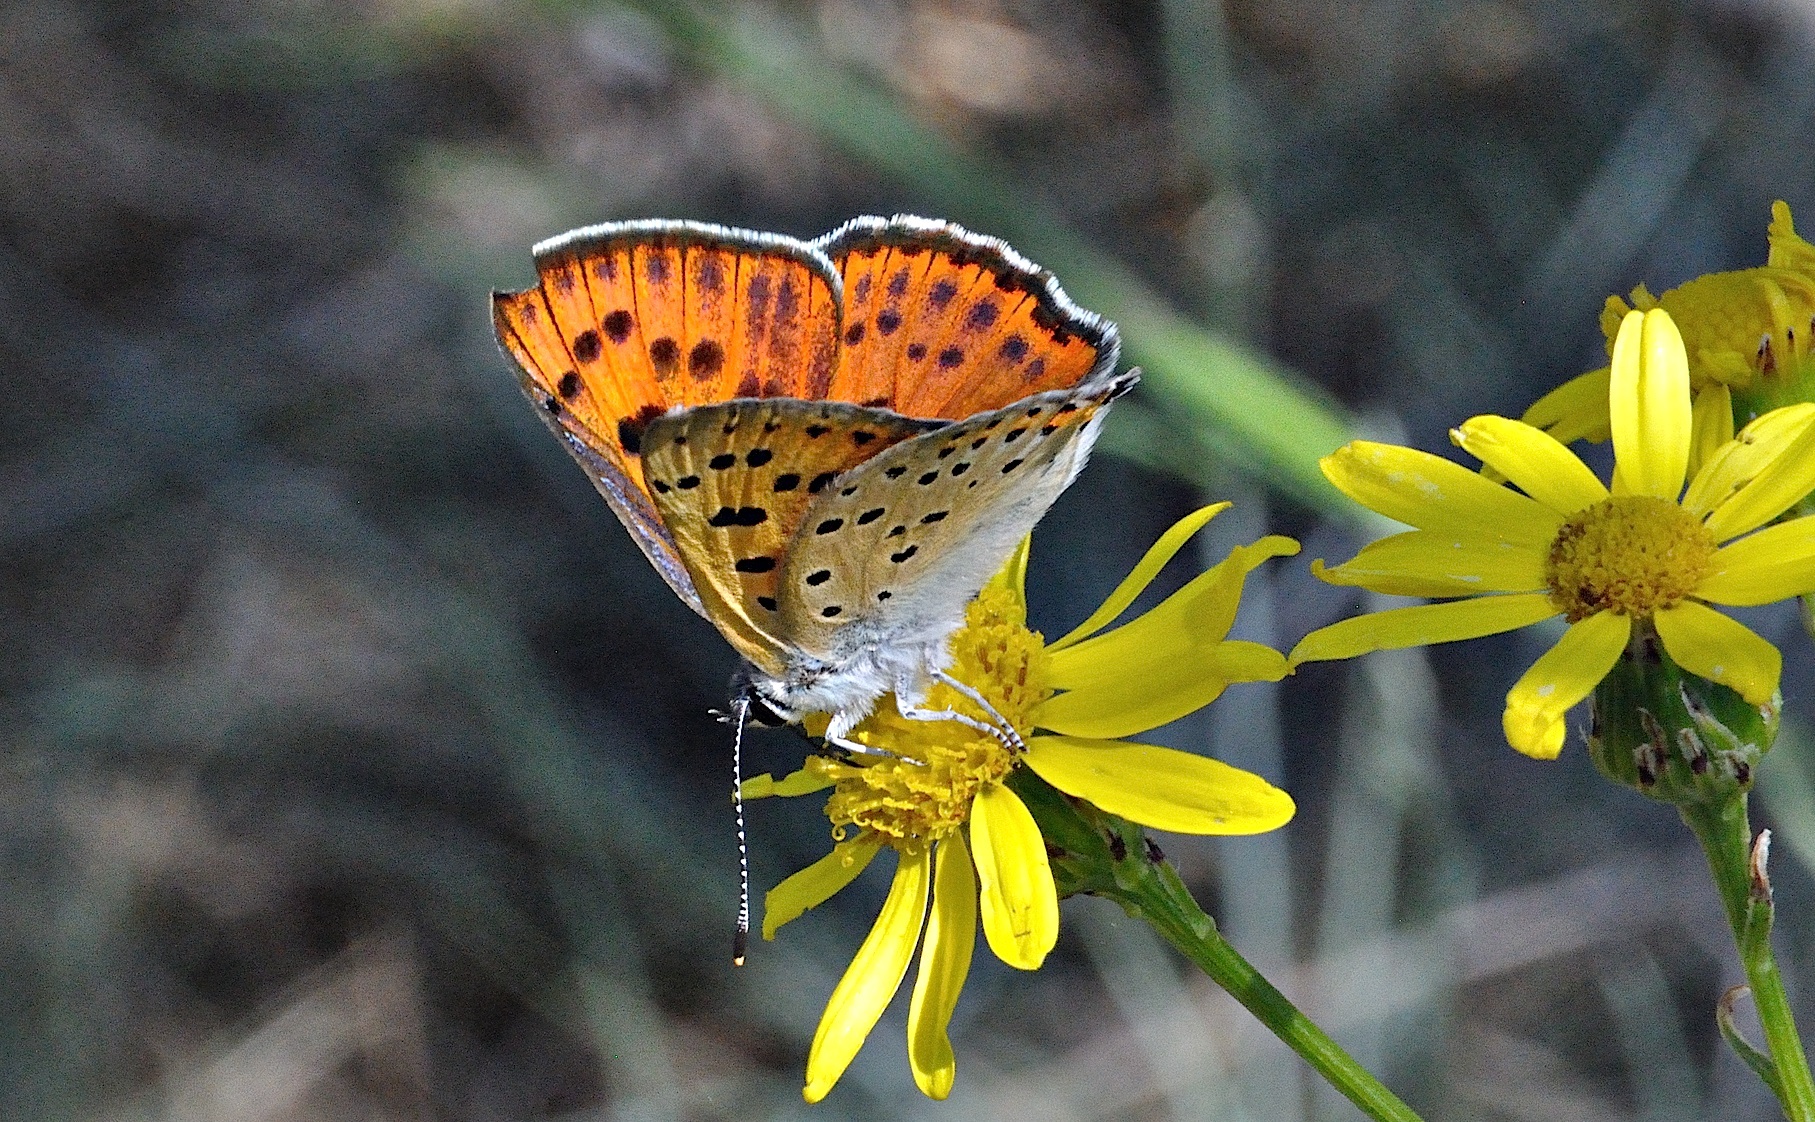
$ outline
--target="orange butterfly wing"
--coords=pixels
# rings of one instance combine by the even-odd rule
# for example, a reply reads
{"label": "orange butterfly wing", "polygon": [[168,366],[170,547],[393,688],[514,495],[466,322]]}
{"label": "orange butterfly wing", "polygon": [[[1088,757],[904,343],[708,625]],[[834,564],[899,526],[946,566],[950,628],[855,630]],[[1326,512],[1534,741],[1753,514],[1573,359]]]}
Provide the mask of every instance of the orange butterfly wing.
{"label": "orange butterfly wing", "polygon": [[494,326],[501,344],[519,366],[521,384],[666,581],[695,611],[709,618],[737,598],[717,591],[704,603],[670,517],[692,517],[655,500],[643,463],[645,429],[668,412],[744,398],[789,398],[850,403],[915,418],[954,421],[1002,408],[1045,390],[1108,388],[1120,348],[1115,326],[1072,304],[1052,276],[997,240],[973,234],[954,224],[900,216],[859,218],[812,243],[777,235],[665,219],[612,223],[572,231],[534,247],[538,284],[520,293],[493,293]]}
{"label": "orange butterfly wing", "polygon": [[839,360],[828,394],[834,399],[888,407],[910,416],[956,420],[1003,407],[1035,393],[1107,379],[1114,371],[1120,343],[1113,325],[1071,303],[1052,276],[998,240],[973,234],[952,223],[900,216],[893,219],[859,218],[814,243],[831,256],[843,279],[844,313]]}
{"label": "orange butterfly wing", "polygon": [[838,279],[821,253],[797,239],[685,222],[638,221],[579,229],[534,247],[539,284],[522,292],[493,294],[494,327],[501,344],[515,358],[523,387],[672,588],[698,612],[704,609],[655,506],[641,465],[642,430],[669,409],[755,396],[824,397],[835,368],[839,327]]}

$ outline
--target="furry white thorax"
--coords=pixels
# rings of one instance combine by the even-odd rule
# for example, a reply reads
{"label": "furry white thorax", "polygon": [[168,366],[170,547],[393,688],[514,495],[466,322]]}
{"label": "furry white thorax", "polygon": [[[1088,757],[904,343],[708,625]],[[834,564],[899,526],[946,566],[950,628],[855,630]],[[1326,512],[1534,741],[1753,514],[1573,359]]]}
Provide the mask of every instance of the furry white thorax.
{"label": "furry white thorax", "polygon": [[831,715],[824,739],[840,740],[872,711],[877,700],[892,690],[901,706],[917,707],[924,698],[936,670],[944,670],[950,660],[948,642],[952,628],[933,641],[907,642],[875,635],[855,645],[850,654],[838,661],[801,658],[789,664],[781,677],[772,677],[752,668],[750,674],[751,687],[772,710],[789,722],[797,722],[809,713],[822,712]]}

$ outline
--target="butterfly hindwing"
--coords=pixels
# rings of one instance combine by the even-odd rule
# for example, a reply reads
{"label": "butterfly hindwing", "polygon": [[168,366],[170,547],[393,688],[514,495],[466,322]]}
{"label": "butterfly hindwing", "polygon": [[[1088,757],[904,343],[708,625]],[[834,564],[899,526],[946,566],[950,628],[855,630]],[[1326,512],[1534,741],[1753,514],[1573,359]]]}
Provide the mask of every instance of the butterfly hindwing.
{"label": "butterfly hindwing", "polygon": [[832,259],[842,276],[845,312],[837,370],[830,391],[834,398],[882,405],[912,416],[959,419],[1004,406],[1029,394],[1102,381],[1113,374],[1120,343],[1113,325],[1071,303],[1050,273],[1026,260],[1000,240],[977,235],[951,223],[898,217],[857,219],[816,242]]}
{"label": "butterfly hindwing", "polygon": [[791,641],[780,621],[778,583],[789,546],[816,500],[837,492],[844,474],[899,442],[939,427],[937,422],[918,421],[886,411],[835,403],[779,398],[768,400],[743,399],[676,412],[651,421],[644,432],[644,467],[661,517],[711,619],[742,654],[759,668],[777,674]]}
{"label": "butterfly hindwing", "polygon": [[812,503],[786,552],[779,579],[780,635],[814,658],[836,659],[850,654],[845,645],[867,642],[910,644],[938,640],[962,619],[965,606],[1082,468],[1094,439],[1102,407],[1138,380],[1134,373],[1100,385],[1047,392],[905,440],[852,470]]}

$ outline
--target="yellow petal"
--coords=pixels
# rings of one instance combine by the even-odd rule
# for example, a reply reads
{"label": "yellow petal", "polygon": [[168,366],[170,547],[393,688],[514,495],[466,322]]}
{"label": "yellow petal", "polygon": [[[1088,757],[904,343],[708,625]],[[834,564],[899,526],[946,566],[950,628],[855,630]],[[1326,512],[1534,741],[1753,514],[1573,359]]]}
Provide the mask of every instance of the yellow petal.
{"label": "yellow petal", "polygon": [[1545,587],[1545,550],[1527,543],[1496,541],[1477,536],[1462,539],[1417,529],[1388,537],[1366,545],[1352,560],[1327,569],[1320,561],[1313,561],[1312,570],[1318,578],[1332,584],[1362,587],[1388,594],[1441,598],[1505,591],[1529,591]]}
{"label": "yellow petal", "polygon": [[928,1097],[941,1101],[949,1095],[955,1079],[955,1056],[949,1039],[949,1023],[970,966],[977,930],[978,888],[972,869],[972,859],[960,833],[953,833],[937,845],[933,899],[908,1017],[908,1058],[919,1090]]}
{"label": "yellow petal", "polygon": [[1675,501],[1683,489],[1692,431],[1688,361],[1680,333],[1666,311],[1631,312],[1623,319],[1612,353],[1609,397],[1610,425],[1620,476],[1634,493]]}
{"label": "yellow petal", "polygon": [[1025,577],[1031,546],[1031,535],[1022,538],[1003,566],[985,586],[985,590],[994,589],[1009,592],[1014,605],[1009,622],[1025,627],[1026,618]]}
{"label": "yellow petal", "polygon": [[832,786],[835,780],[816,770],[803,768],[779,780],[767,773],[747,778],[741,784],[741,795],[747,801],[771,796],[791,797],[814,793]]}
{"label": "yellow petal", "polygon": [[810,1048],[803,1096],[810,1104],[822,1100],[852,1061],[897,990],[911,960],[926,915],[931,862],[929,852],[902,855],[892,886],[878,919],[829,1000]]}
{"label": "yellow petal", "polygon": [[1815,490],[1815,424],[1811,424],[1792,442],[1710,513],[1704,524],[1718,541],[1723,541],[1768,523]]}
{"label": "yellow petal", "polygon": [[1815,516],[1807,516],[1769,527],[1724,546],[1714,555],[1714,574],[1704,580],[1694,594],[1711,602],[1731,606],[1756,606],[1815,591]]}
{"label": "yellow petal", "polygon": [[1768,246],[1767,266],[1797,270],[1807,273],[1815,273],[1815,247],[1798,235],[1794,229],[1791,210],[1783,200],[1775,200],[1772,206],[1772,221],[1767,230]]}
{"label": "yellow petal", "polygon": [[1354,617],[1314,631],[1302,639],[1288,656],[1292,663],[1348,658],[1378,650],[1396,649],[1480,637],[1520,628],[1559,614],[1546,593],[1489,596],[1453,602],[1393,609]]}
{"label": "yellow petal", "polygon": [[1283,655],[1263,645],[1242,641],[1200,644],[1185,636],[1178,642],[1159,642],[1140,653],[1139,658],[1119,666],[1103,661],[1104,677],[1047,699],[1032,717],[1036,727],[1079,736],[1114,738],[1142,732],[1176,720],[1211,703],[1233,681],[1279,681],[1290,669]]}
{"label": "yellow petal", "polygon": [[1614,664],[1625,647],[1630,634],[1630,619],[1612,612],[1600,612],[1570,626],[1556,646],[1542,656],[1509,691],[1502,724],[1510,745],[1533,758],[1554,759],[1565,741],[1567,711],[1590,694]]}
{"label": "yellow petal", "polygon": [[1451,433],[1453,442],[1488,465],[1539,502],[1564,515],[1571,515],[1608,497],[1607,489],[1588,467],[1553,436],[1528,424],[1488,414],[1470,419]]}
{"label": "yellow petal", "polygon": [[1733,441],[1723,445],[1707,459],[1685,493],[1682,505],[1697,516],[1706,516],[1727,501],[1771,464],[1776,461],[1815,424],[1815,404],[1802,403],[1773,410],[1757,418],[1738,433]]}
{"label": "yellow petal", "polygon": [[1654,614],[1653,622],[1668,655],[1685,670],[1734,689],[1751,704],[1761,705],[1771,700],[1777,691],[1783,658],[1777,648],[1741,623],[1713,609],[1692,601],[1685,601]]}
{"label": "yellow petal", "polygon": [[1134,568],[1087,619],[1063,637],[1047,646],[1048,651],[1062,650],[1098,631],[1125,611],[1167,563],[1193,535],[1214,517],[1231,506],[1228,501],[1203,507],[1181,519],[1158,538]]}
{"label": "yellow petal", "polygon": [[1568,444],[1580,438],[1598,443],[1609,439],[1608,394],[1610,368],[1603,367],[1578,376],[1542,397],[1527,410],[1521,419],[1527,424],[1547,431],[1561,443]]}
{"label": "yellow petal", "polygon": [[1063,736],[1037,736],[1029,740],[1025,761],[1034,772],[1063,792],[1087,800],[1103,810],[1153,828],[1178,833],[1214,835],[1246,835],[1277,829],[1292,818],[1295,808],[1292,798],[1259,776],[1206,757],[1144,744]]}
{"label": "yellow petal", "polygon": [[1734,435],[1731,391],[1725,383],[1715,382],[1707,385],[1696,395],[1693,407],[1693,426],[1694,434],[1691,454],[1687,470],[1692,481],[1701,470]]}
{"label": "yellow petal", "polygon": [[1056,942],[1059,921],[1057,896],[1043,839],[1031,814],[1017,796],[1002,784],[987,784],[975,799],[971,819],[971,840],[979,879],[982,926],[991,949],[1005,964],[1024,970],[1037,969]]}
{"label": "yellow petal", "polygon": [[1365,507],[1416,528],[1440,532],[1454,537],[1485,536],[1490,539],[1549,544],[1562,524],[1562,517],[1539,503],[1441,457],[1413,449],[1356,440],[1319,462],[1324,474],[1339,489]]}
{"label": "yellow petal", "polygon": [[[1127,735],[1176,718],[1212,700],[1228,680],[1215,677],[1217,649],[1234,620],[1246,575],[1267,559],[1297,552],[1297,543],[1285,537],[1273,536],[1233,549],[1227,557],[1150,611],[1124,625],[1052,654],[1048,666],[1048,684],[1064,692],[1047,703],[1036,719],[1046,727],[1059,727],[1050,721],[1068,722],[1065,731],[1078,731],[1077,721],[1096,720],[1089,735]],[[1099,731],[1112,726],[1123,729],[1118,733]]]}
{"label": "yellow petal", "polygon": [[865,869],[880,847],[875,835],[866,832],[836,845],[831,852],[813,864],[793,874],[764,895],[763,938],[771,941],[781,926],[822,903],[851,882]]}
{"label": "yellow petal", "polygon": [[1242,640],[1226,640],[1214,650],[1212,663],[1214,675],[1229,683],[1279,681],[1291,672],[1291,666],[1283,654],[1263,644]]}

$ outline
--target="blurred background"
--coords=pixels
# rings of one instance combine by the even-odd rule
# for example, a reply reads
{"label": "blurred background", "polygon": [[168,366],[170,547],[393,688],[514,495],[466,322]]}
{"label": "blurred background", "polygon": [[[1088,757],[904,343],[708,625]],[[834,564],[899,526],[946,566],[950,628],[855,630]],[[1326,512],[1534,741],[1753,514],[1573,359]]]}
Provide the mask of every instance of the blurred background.
{"label": "blurred background", "polygon": [[[1007,238],[1122,328],[1147,383],[1118,408],[1096,461],[1035,534],[1033,624],[1055,635],[1082,618],[1165,525],[1205,500],[1237,500],[1169,574],[1172,587],[1237,543],[1275,530],[1303,537],[1307,552],[1251,580],[1239,633],[1280,646],[1368,603],[1309,579],[1306,557],[1340,558],[1374,533],[1320,484],[1314,459],[1354,432],[1447,451],[1446,428],[1475,412],[1517,413],[1548,387],[1606,360],[1596,317],[1607,294],[1762,262],[1773,198],[1815,226],[1815,9],[1806,3],[841,0],[683,5],[461,0],[217,0],[107,4],[40,0],[0,6],[0,729],[0,1117],[15,1120],[1349,1119],[1359,1115],[1144,929],[1101,900],[1068,901],[1058,950],[1037,975],[1011,972],[980,951],[954,1025],[959,1085],[943,1106],[912,1091],[900,1001],[827,1103],[800,1103],[803,1057],[824,1001],[872,920],[887,878],[880,870],[730,967],[736,872],[725,731],[709,718],[734,666],[730,648],[668,592],[526,402],[491,338],[486,293],[529,283],[531,243],[577,224],[654,214],[816,235],[859,213],[931,213]],[[1577,742],[1552,764],[1517,757],[1498,731],[1503,692],[1553,636],[1538,632],[1307,670],[1278,687],[1246,686],[1156,738],[1258,770],[1296,794],[1300,815],[1281,833],[1245,840],[1159,839],[1240,950],[1430,1119],[1772,1119],[1775,1106],[1713,1033],[1712,1003],[1740,975],[1704,867],[1673,812],[1600,780]],[[1785,649],[1789,730],[1763,771],[1754,820],[1775,828],[1779,951],[1806,1027],[1815,1023],[1815,763],[1803,732],[1815,691],[1807,638],[1789,611],[1747,617]],[[758,893],[827,848],[815,799],[751,807]],[[781,730],[753,735],[751,772],[792,770],[806,745]]]}

